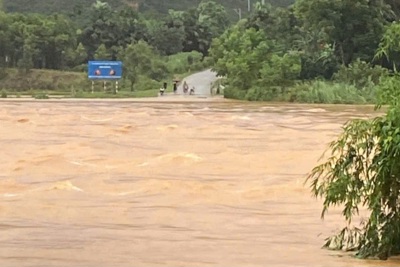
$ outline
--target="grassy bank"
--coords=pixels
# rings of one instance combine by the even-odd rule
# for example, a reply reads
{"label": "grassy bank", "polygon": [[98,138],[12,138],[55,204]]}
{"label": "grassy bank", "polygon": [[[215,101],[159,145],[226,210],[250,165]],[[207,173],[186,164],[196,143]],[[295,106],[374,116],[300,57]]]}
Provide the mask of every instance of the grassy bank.
{"label": "grassy bank", "polygon": [[38,90],[20,91],[22,92],[8,91],[4,89],[0,91],[0,98],[33,98],[37,99],[60,98],[129,98],[152,97],[157,97],[159,92],[158,89],[154,89],[139,91],[129,92],[131,91],[120,91],[117,93],[109,92],[100,92],[78,91],[58,91]]}
{"label": "grassy bank", "polygon": [[[39,99],[51,98],[55,97],[59,98],[63,97],[68,98],[124,98],[147,97],[156,97],[161,83],[143,77],[135,87],[137,89],[131,92],[129,81],[121,80],[118,84],[118,93],[114,94],[115,82],[106,82],[106,90],[104,90],[103,82],[97,80],[94,84],[94,91],[92,94],[92,82],[87,78],[87,74],[83,72],[76,72],[33,69],[27,72],[21,71],[17,69],[2,69],[0,77],[0,97],[4,98],[17,97],[31,97]],[[181,78],[186,76],[187,73],[175,75],[170,78],[168,92],[173,90],[171,86],[173,78]]]}
{"label": "grassy bank", "polygon": [[378,86],[369,86],[358,89],[355,85],[338,82],[314,80],[316,81],[302,82],[289,87],[272,86],[270,87],[257,87],[247,90],[243,90],[227,87],[224,91],[224,97],[227,98],[252,101],[273,101],[301,103],[350,104],[371,104],[375,103]]}
{"label": "grassy bank", "polygon": [[38,90],[61,91],[68,91],[74,88],[85,88],[91,85],[90,84],[85,73],[49,70],[42,70],[34,69],[27,71],[18,70],[18,69],[7,68],[1,70],[0,81],[0,90],[3,89],[11,92],[26,92],[30,90]]}

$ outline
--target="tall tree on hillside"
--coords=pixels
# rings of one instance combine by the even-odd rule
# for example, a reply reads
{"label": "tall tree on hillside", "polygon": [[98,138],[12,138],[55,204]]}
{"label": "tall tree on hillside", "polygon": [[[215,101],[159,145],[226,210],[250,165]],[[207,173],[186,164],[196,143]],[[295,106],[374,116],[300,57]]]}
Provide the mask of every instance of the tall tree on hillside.
{"label": "tall tree on hillside", "polygon": [[389,25],[386,28],[378,48],[375,58],[378,62],[379,59],[383,65],[387,65],[394,70],[398,70],[400,65],[400,45],[398,40],[400,39],[400,22],[394,22]]}
{"label": "tall tree on hillside", "polygon": [[386,11],[386,16],[389,21],[398,21],[400,18],[400,1],[398,0],[384,0],[385,3],[390,6],[390,9],[389,11],[390,12]]}
{"label": "tall tree on hillside", "polygon": [[215,39],[210,50],[210,54],[215,63],[213,68],[219,76],[227,76],[229,85],[234,88],[245,91],[251,88],[260,79],[260,70],[262,70],[268,59],[270,59],[274,50],[273,42],[267,38],[263,31],[258,31],[253,28],[247,29],[240,24],[228,30],[220,37]]}
{"label": "tall tree on hillside", "polygon": [[87,50],[89,55],[89,58],[93,58],[96,50],[101,44],[105,45],[108,50],[112,45],[111,41],[113,33],[112,33],[111,29],[114,25],[111,19],[113,16],[113,12],[109,4],[101,1],[97,1],[96,3],[92,5],[90,12],[90,23],[83,30],[80,37],[80,40]]}
{"label": "tall tree on hillside", "polygon": [[9,16],[5,13],[0,11],[0,67],[5,66],[12,52],[13,47],[11,41],[11,33],[9,28],[10,20],[10,16]]}
{"label": "tall tree on hillside", "polygon": [[124,62],[125,76],[130,82],[131,91],[133,91],[135,86],[139,80],[142,75],[149,74],[152,68],[152,60],[154,56],[154,52],[150,46],[144,41],[139,41],[137,44],[133,43],[127,46],[127,47],[122,54],[122,57]]}
{"label": "tall tree on hillside", "polygon": [[66,50],[65,55],[65,63],[67,67],[72,68],[77,67],[75,66],[80,66],[85,63],[86,63],[87,57],[87,52],[85,48],[82,43],[79,43],[76,48],[74,47],[72,47]]}
{"label": "tall tree on hillside", "polygon": [[[75,29],[70,20],[60,15],[55,15],[47,17],[35,14],[24,15],[20,14],[10,14],[8,18],[7,28],[8,34],[8,44],[3,51],[6,55],[10,66],[16,66],[18,62],[23,58],[26,63],[28,57],[32,56],[33,67],[38,68],[43,68],[60,69],[64,67],[66,50],[76,47],[76,38]],[[11,44],[12,49],[8,48]],[[34,51],[32,53],[26,51]]]}
{"label": "tall tree on hillside", "polygon": [[109,60],[112,58],[110,58],[111,56],[109,52],[103,43],[98,48],[95,53],[95,57],[93,57],[97,60]]}
{"label": "tall tree on hillside", "polygon": [[148,20],[147,23],[148,36],[147,37],[149,44],[155,48],[163,55],[170,55],[178,53],[182,51],[183,47],[183,43],[185,35],[182,27],[168,27],[167,23],[164,21]]}
{"label": "tall tree on hillside", "polygon": [[225,8],[221,5],[213,1],[207,0],[203,0],[198,6],[197,8],[192,8],[183,12],[170,12],[166,23],[168,27],[181,29],[184,31],[183,50],[184,52],[198,51],[205,55],[207,55],[212,39],[221,35],[229,25],[228,17]]}
{"label": "tall tree on hillside", "polygon": [[71,48],[75,48],[77,41],[76,30],[71,21],[62,15],[54,15],[43,19],[35,30],[35,34],[37,37],[37,47],[40,52],[40,58],[37,67],[52,69],[59,69],[64,68],[66,51]]}
{"label": "tall tree on hillside", "polygon": [[104,44],[107,50],[112,54],[112,58],[115,59],[119,48],[126,46],[136,39],[138,20],[138,14],[132,8],[128,8],[118,11],[114,11],[109,4],[105,2],[98,1],[92,5],[90,12],[90,20],[87,26],[83,30],[80,36],[80,40],[87,50],[89,58],[93,58],[96,50],[100,45]]}
{"label": "tall tree on hillside", "polygon": [[282,50],[286,51],[292,48],[295,40],[297,40],[300,36],[299,27],[300,25],[293,12],[293,9],[289,8],[276,8],[269,4],[262,5],[258,2],[255,6],[253,11],[247,20],[246,27],[250,28],[254,28],[257,30],[263,30],[270,40],[274,40],[281,46]]}
{"label": "tall tree on hillside", "polygon": [[33,59],[37,56],[38,52],[38,51],[35,47],[35,42],[31,35],[24,40],[24,44],[22,48],[22,56],[18,61],[18,65],[19,70],[25,73],[26,73],[31,69],[35,66],[34,65]]}
{"label": "tall tree on hillside", "polygon": [[225,9],[222,5],[210,0],[203,0],[197,8],[198,14],[198,23],[208,28],[211,33],[213,39],[214,38],[220,36],[225,30],[229,26],[229,22],[227,13]]}
{"label": "tall tree on hillside", "polygon": [[354,59],[359,58],[365,61],[371,61],[382,34],[385,21],[384,11],[389,7],[380,0],[360,0],[356,1],[352,0],[298,0],[295,4],[295,11],[297,16],[301,21],[305,30],[310,32],[321,31],[325,33],[326,38],[325,42],[335,45],[335,53],[341,63],[347,65]]}

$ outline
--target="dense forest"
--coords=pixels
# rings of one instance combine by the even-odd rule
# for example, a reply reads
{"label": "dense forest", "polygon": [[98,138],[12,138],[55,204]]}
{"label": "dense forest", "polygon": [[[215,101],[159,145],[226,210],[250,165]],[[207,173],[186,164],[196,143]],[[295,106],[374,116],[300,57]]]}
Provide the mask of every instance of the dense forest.
{"label": "dense forest", "polygon": [[[95,0],[41,0],[37,1],[31,0],[3,0],[5,11],[10,12],[37,13],[45,14],[60,13],[68,14],[77,10],[82,13],[87,13]],[[185,11],[198,5],[202,1],[200,0],[126,0],[104,0],[113,8],[122,9],[126,7],[126,6],[135,8],[138,12],[154,17],[161,15],[167,15],[170,9],[180,11]],[[238,14],[234,10],[240,8],[244,17],[248,15],[248,0],[220,0],[216,2],[224,6],[230,19],[234,20],[238,18]],[[293,3],[295,0],[266,0],[266,2],[276,6],[287,6]],[[252,6],[258,0],[250,0],[250,10]]]}
{"label": "dense forest", "polygon": [[256,5],[255,10],[248,19],[240,21],[223,33],[223,35],[215,39],[210,50],[210,54],[214,61],[214,69],[222,76],[226,77],[225,97],[251,100],[286,101],[321,103],[375,103],[378,89],[394,82],[398,64],[400,47],[397,41],[400,35],[398,20],[399,16],[398,1],[344,0],[298,0],[288,8],[279,8],[266,5]]}
{"label": "dense forest", "polygon": [[[185,11],[178,11],[170,10],[168,14],[161,19],[144,16],[133,7],[115,8],[105,2],[98,1],[91,6],[88,13],[82,14],[79,9],[68,15],[58,13],[47,15],[32,13],[12,13],[0,12],[0,63],[3,79],[10,76],[6,69],[20,69],[19,73],[27,73],[33,69],[44,69],[78,71],[85,71],[87,61],[92,59],[105,60],[124,60],[125,74],[125,80],[129,82],[131,90],[144,88],[138,83],[151,87],[170,75],[204,68],[207,63],[208,50],[214,38],[221,35],[230,24],[224,7],[212,1],[203,1],[198,5]],[[24,86],[36,87],[31,84],[21,83],[17,86],[2,82],[2,88],[13,87],[22,90]],[[47,84],[41,89],[53,89],[55,85]]]}
{"label": "dense forest", "polygon": [[[87,61],[92,59],[123,60],[125,69],[124,86],[137,90],[157,87],[161,81],[179,73],[185,73],[211,67],[222,77],[225,97],[252,100],[309,102],[326,103],[375,103],[378,88],[392,81],[397,65],[400,48],[396,41],[399,36],[399,1],[391,0],[297,0],[292,5],[284,6],[291,1],[274,1],[282,6],[254,1],[249,14],[240,20],[230,20],[227,10],[236,5],[235,1],[221,1],[222,4],[210,0],[194,1],[197,5],[189,7],[189,1],[180,1],[179,7],[173,5],[177,1],[164,1],[157,5],[155,1],[121,1],[86,3],[82,1],[67,1],[64,6],[55,0],[46,7],[49,12],[53,7],[61,13],[41,14],[32,11],[45,11],[44,1],[30,1],[30,5],[23,5],[23,1],[3,1],[6,12],[0,12],[0,75],[2,88],[23,90],[27,85],[21,82],[18,86],[5,82],[5,77],[11,78],[17,74],[6,70],[15,69],[27,76],[31,69],[44,69],[85,72]],[[63,84],[32,85],[31,81],[29,88],[56,89]],[[29,7],[25,12],[8,12],[20,10],[10,8],[10,4]],[[146,8],[162,15],[156,15],[140,11]],[[175,10],[169,7],[185,9]],[[56,9],[62,6],[63,11]]]}

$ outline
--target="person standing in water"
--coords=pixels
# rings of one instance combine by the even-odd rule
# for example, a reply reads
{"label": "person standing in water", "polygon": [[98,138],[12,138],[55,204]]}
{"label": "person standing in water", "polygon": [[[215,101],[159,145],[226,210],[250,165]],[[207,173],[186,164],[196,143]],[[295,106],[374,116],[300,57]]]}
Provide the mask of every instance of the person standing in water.
{"label": "person standing in water", "polygon": [[174,81],[173,86],[173,91],[176,95],[177,91],[177,81]]}
{"label": "person standing in water", "polygon": [[193,85],[192,88],[190,90],[190,95],[194,95],[195,93],[195,88]]}
{"label": "person standing in water", "polygon": [[160,96],[163,96],[165,89],[164,87],[160,87],[159,92],[160,90],[159,94],[160,92]]}
{"label": "person standing in water", "polygon": [[189,89],[189,87],[186,81],[184,81],[183,86],[183,91],[185,95],[188,91]]}

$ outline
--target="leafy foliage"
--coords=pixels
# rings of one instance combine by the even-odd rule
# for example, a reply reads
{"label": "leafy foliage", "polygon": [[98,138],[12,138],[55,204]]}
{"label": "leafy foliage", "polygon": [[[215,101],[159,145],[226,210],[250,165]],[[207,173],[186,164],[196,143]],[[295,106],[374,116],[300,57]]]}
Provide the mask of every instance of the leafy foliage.
{"label": "leafy foliage", "polygon": [[[334,249],[354,250],[359,258],[376,257],[383,260],[391,256],[400,254],[400,205],[399,201],[400,189],[400,167],[398,163],[400,159],[400,94],[398,89],[400,85],[399,75],[396,71],[393,75],[382,75],[379,84],[377,108],[385,104],[389,105],[385,114],[373,119],[359,119],[350,121],[344,126],[343,131],[339,138],[331,143],[329,148],[331,153],[327,160],[313,169],[308,178],[311,182],[312,193],[316,196],[324,199],[322,218],[331,206],[342,206],[342,214],[348,224],[338,235],[328,238],[325,246]],[[359,209],[367,209],[369,217],[362,222],[360,228],[354,227],[353,223],[354,217],[359,215]],[[359,61],[358,65],[365,65]]]}
{"label": "leafy foliage", "polygon": [[339,82],[349,84],[356,86],[359,90],[363,90],[369,87],[379,85],[381,79],[385,76],[389,75],[389,71],[381,66],[373,66],[370,64],[359,59],[358,59],[350,63],[348,67],[346,67],[343,64],[340,68],[337,73],[334,74],[333,79]]}
{"label": "leafy foliage", "polygon": [[309,82],[305,83],[301,83],[291,88],[290,95],[290,101],[294,102],[311,103],[341,104],[362,104],[369,103],[374,101],[374,96],[376,88],[374,87],[367,88],[362,91],[357,89],[354,85],[343,83],[337,83],[330,82],[324,81],[316,80]]}
{"label": "leafy foliage", "polygon": [[160,58],[147,43],[143,41],[139,41],[137,44],[133,43],[128,46],[125,50],[121,52],[121,56],[125,62],[124,66],[126,77],[131,83],[131,91],[133,91],[135,86],[140,80],[141,77],[148,77],[152,79],[158,79],[159,81],[164,78],[169,74],[168,71],[167,66],[162,62]]}
{"label": "leafy foliage", "polygon": [[[12,12],[37,13],[50,14],[55,12],[60,13],[64,12],[69,13],[79,13],[84,16],[95,0],[42,0],[38,1],[26,0],[3,0],[5,11]],[[123,9],[129,6],[137,8],[139,12],[157,17],[168,14],[169,10],[180,10],[185,11],[199,4],[202,0],[182,0],[178,1],[174,0],[129,0],[125,1],[121,0],[103,0],[114,8],[119,9]],[[223,0],[219,1],[229,12],[229,17],[236,20],[237,16],[233,9],[240,8],[243,10],[243,14],[247,14],[247,1],[235,0]],[[286,6],[293,4],[294,0],[266,0],[271,4],[279,6]]]}
{"label": "leafy foliage", "polygon": [[260,70],[262,70],[265,60],[272,56],[273,48],[273,42],[268,40],[263,31],[258,31],[253,28],[247,29],[239,25],[237,25],[224,33],[220,38],[216,39],[211,48],[210,53],[215,61],[214,69],[218,75],[223,76],[228,75],[228,82],[229,86],[243,90],[247,90],[255,85],[260,76]]}
{"label": "leafy foliage", "polygon": [[400,45],[397,38],[400,38],[400,23],[396,22],[393,22],[385,28],[385,31],[383,35],[376,54],[375,57],[378,61],[380,59],[382,63],[386,62],[382,60],[386,60],[387,63],[391,64],[391,67],[395,70],[397,69],[400,59]]}
{"label": "leafy foliage", "polygon": [[396,106],[400,105],[400,89],[399,91],[400,85],[400,73],[396,73],[390,76],[386,76],[382,77],[380,82],[379,85],[379,89],[377,93],[377,106],[380,107],[383,105],[392,105]]}
{"label": "leafy foliage", "polygon": [[[324,216],[330,207],[339,205],[343,206],[342,214],[349,225],[337,236],[328,239],[326,246],[338,249],[357,250],[357,256],[362,258],[371,257],[377,257],[381,259],[385,259],[400,252],[400,211],[398,201],[399,197],[400,183],[399,177],[400,171],[398,162],[400,158],[400,111],[398,106],[392,106],[385,116],[370,120],[354,120],[346,124],[340,137],[330,145],[331,155],[326,162],[314,168],[310,176],[314,196],[324,198],[324,205],[322,216]],[[366,207],[370,213],[369,218],[363,224],[361,229],[350,227],[353,217],[358,214],[361,207]]]}
{"label": "leafy foliage", "polygon": [[190,52],[184,52],[169,56],[167,62],[167,64],[168,68],[171,73],[185,73],[189,72],[203,69],[205,67],[204,62],[202,59],[203,57],[201,53],[194,51]]}
{"label": "leafy foliage", "polygon": [[379,43],[379,38],[382,34],[384,25],[386,21],[383,13],[390,8],[381,1],[360,0],[356,1],[352,0],[334,0],[330,1],[322,0],[298,0],[295,4],[295,11],[297,16],[302,22],[305,29],[311,32],[323,30],[325,42],[335,45],[335,52],[338,59],[342,64],[348,65],[353,59],[358,58],[363,60],[370,61]]}

